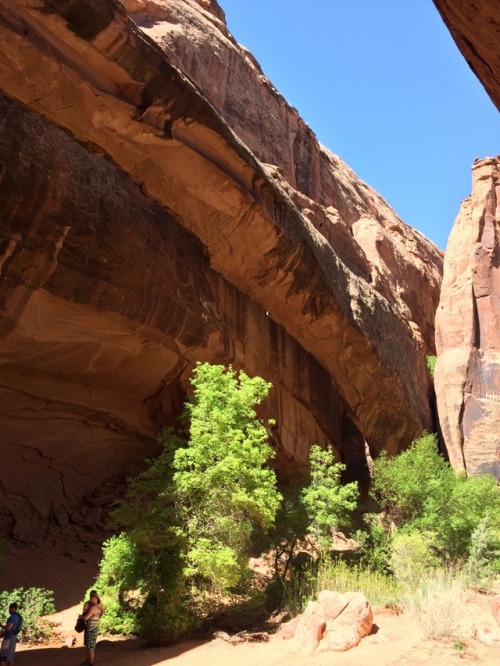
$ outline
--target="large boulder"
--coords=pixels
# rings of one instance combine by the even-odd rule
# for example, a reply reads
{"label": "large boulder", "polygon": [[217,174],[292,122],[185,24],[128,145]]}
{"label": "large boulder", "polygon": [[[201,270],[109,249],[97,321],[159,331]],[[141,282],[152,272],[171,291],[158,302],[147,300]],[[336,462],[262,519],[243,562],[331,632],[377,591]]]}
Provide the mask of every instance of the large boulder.
{"label": "large boulder", "polygon": [[155,450],[154,433],[177,419],[188,390],[190,373],[197,360],[230,363],[272,381],[274,388],[261,414],[278,420],[273,435],[278,473],[289,477],[306,464],[310,444],[332,442],[336,457],[346,463],[348,476],[368,483],[367,453],[397,452],[433,423],[425,356],[434,350],[434,313],[438,300],[443,256],[432,243],[403,223],[378,194],[318,143],[313,133],[273,87],[250,54],[233,40],[215,0],[128,1],[108,0],[14,0],[0,4],[0,145],[1,256],[0,317],[3,483],[0,493],[0,528],[26,537],[35,517],[63,531],[73,524],[98,526],[105,514],[94,501],[112,491]]}
{"label": "large boulder", "polygon": [[452,465],[456,470],[465,470],[470,474],[481,472],[500,478],[500,438],[498,430],[500,418],[500,163],[496,157],[476,161],[473,167],[473,181],[472,194],[463,203],[450,235],[446,252],[442,292],[436,319],[436,339],[438,358],[435,373],[435,380],[440,426]]}
{"label": "large boulder", "polygon": [[320,647],[321,651],[346,651],[358,645],[361,639],[370,634],[373,624],[373,614],[370,604],[363,593],[347,593],[343,594],[329,591],[321,591],[317,600],[324,609],[327,620],[325,632]]}
{"label": "large boulder", "polygon": [[319,593],[317,601],[310,601],[302,615],[283,625],[280,632],[283,638],[295,638],[297,650],[304,655],[329,651],[346,651],[358,645],[362,638],[370,634],[373,624],[373,613],[370,605],[364,594],[358,592],[354,593],[344,593],[324,590]]}

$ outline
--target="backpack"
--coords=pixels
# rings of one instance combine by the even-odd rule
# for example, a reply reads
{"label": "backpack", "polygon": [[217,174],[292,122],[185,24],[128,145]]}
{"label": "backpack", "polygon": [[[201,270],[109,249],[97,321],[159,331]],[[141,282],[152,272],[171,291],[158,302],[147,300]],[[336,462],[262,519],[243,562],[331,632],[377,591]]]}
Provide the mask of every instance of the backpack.
{"label": "backpack", "polygon": [[18,616],[18,621],[17,626],[15,631],[13,631],[13,634],[17,636],[22,630],[23,628],[23,624],[24,620],[22,616],[18,613],[16,613]]}

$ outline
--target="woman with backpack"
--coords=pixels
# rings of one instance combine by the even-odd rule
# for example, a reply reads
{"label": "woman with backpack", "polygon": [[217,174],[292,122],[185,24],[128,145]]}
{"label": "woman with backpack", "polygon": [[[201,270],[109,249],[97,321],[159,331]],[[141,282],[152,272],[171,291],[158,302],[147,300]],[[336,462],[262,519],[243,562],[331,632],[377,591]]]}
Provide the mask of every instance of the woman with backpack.
{"label": "woman with backpack", "polygon": [[92,666],[94,663],[95,650],[97,639],[99,621],[104,611],[101,601],[95,590],[91,590],[89,601],[84,604],[84,613],[79,617],[85,621],[84,640],[84,644],[87,651],[87,658],[81,665]]}
{"label": "woman with backpack", "polygon": [[0,650],[0,663],[6,663],[7,666],[12,666],[14,659],[14,655],[17,642],[17,635],[22,627],[22,617],[17,611],[18,608],[16,603],[11,603],[9,606],[9,617],[4,628],[4,635]]}

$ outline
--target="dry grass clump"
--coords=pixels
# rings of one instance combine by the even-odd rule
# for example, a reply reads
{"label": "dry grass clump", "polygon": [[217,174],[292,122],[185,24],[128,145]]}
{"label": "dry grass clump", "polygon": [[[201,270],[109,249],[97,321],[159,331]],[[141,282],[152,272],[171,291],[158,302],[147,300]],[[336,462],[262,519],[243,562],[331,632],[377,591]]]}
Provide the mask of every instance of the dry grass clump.
{"label": "dry grass clump", "polygon": [[466,598],[465,586],[459,575],[452,570],[446,570],[440,569],[428,574],[421,582],[420,587],[406,593],[403,604],[414,613],[426,639],[437,640],[447,637],[455,637],[458,633],[460,620]]}
{"label": "dry grass clump", "polygon": [[316,584],[317,594],[322,590],[334,590],[341,593],[350,592],[361,592],[365,595],[372,605],[398,605],[398,585],[394,578],[377,571],[373,571],[359,565],[351,566],[340,560],[335,562],[320,562]]}

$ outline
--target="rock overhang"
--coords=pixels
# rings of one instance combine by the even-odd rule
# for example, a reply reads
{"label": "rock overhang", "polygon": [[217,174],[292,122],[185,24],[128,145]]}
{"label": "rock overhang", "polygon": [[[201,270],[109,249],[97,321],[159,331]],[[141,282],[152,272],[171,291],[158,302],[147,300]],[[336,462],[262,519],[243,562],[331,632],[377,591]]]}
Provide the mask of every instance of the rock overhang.
{"label": "rock overhang", "polygon": [[[131,393],[144,420],[136,435],[148,439],[168,412],[178,414],[190,367],[197,360],[226,360],[260,373],[279,385],[293,423],[306,422],[303,439],[333,439],[340,457],[349,458],[349,444],[342,442],[342,432],[354,430],[357,450],[367,441],[374,454],[384,449],[395,451],[432,423],[422,341],[418,339],[400,303],[373,287],[372,274],[353,272],[328,238],[303,214],[289,193],[238,137],[203,92],[129,19],[122,4],[113,0],[98,3],[87,0],[34,2],[11,0],[0,10],[5,60],[0,79],[14,118],[43,118],[45,136],[62,131],[69,139],[52,139],[65,149],[65,167],[81,180],[82,170],[71,157],[75,142],[110,182],[120,178],[118,212],[127,192],[134,191],[132,199],[142,198],[137,227],[144,226],[145,234],[137,234],[133,220],[108,222],[105,208],[76,223],[60,207],[55,214],[57,234],[35,233],[12,205],[8,222],[4,288],[4,324],[11,327],[6,341],[21,346],[23,316],[41,302],[47,315],[50,303],[59,299],[69,328],[78,331],[76,310],[121,328],[123,359],[105,334],[99,341],[106,351],[98,364],[99,335],[82,365],[85,377],[123,394]],[[327,401],[308,382],[300,388],[283,359],[260,358],[255,345],[275,339],[277,330],[284,341],[280,352],[293,349],[296,358],[307,359],[309,377],[321,377]],[[308,443],[299,453],[299,433],[282,424],[284,459],[305,461]],[[35,254],[43,259],[30,264],[19,256],[32,250],[34,239],[39,243]],[[36,229],[50,229],[47,211],[36,220]],[[68,372],[50,364],[44,369],[66,380]],[[118,239],[123,251],[114,262],[112,238]],[[108,197],[105,190],[87,194],[102,202]],[[71,264],[79,280],[64,279]],[[169,256],[167,269],[162,269],[161,252]],[[31,332],[33,350],[43,343]],[[33,356],[22,363],[35,370]],[[152,377],[150,382],[134,376],[136,372]],[[108,259],[100,247],[107,237]],[[133,364],[135,346],[144,347]],[[147,362],[157,354],[163,363]],[[90,247],[84,241],[86,232],[93,241]],[[116,422],[107,414],[107,427]],[[101,368],[92,375],[88,367]],[[404,376],[411,367],[414,377]]]}

